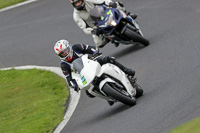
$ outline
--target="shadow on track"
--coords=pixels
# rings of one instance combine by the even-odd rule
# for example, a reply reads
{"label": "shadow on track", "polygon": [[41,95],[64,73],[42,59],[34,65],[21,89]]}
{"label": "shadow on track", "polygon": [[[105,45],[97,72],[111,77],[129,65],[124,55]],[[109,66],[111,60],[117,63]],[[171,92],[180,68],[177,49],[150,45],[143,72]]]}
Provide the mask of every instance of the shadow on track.
{"label": "shadow on track", "polygon": [[116,105],[115,107],[110,108],[110,110],[108,110],[99,114],[95,116],[91,117],[92,118],[87,120],[89,121],[85,121],[84,124],[85,125],[92,125],[98,122],[103,121],[106,119],[110,119],[111,117],[115,117],[115,115],[119,114],[117,113],[122,113],[122,112],[131,108],[131,107],[121,104],[120,105]]}
{"label": "shadow on track", "polygon": [[139,51],[140,50],[144,48],[147,48],[138,44],[137,44],[135,45],[134,45],[127,47],[123,49],[119,52],[109,55],[112,56],[116,58],[118,58],[131,54],[133,52]]}

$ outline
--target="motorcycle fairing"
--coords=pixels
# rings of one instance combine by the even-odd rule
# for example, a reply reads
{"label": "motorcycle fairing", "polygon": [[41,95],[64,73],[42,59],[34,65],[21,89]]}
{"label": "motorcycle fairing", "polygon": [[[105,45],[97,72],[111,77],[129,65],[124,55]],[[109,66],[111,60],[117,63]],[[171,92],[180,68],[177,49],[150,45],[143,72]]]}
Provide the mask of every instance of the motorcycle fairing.
{"label": "motorcycle fairing", "polygon": [[[130,95],[134,96],[136,95],[136,91],[135,90],[132,86],[130,82],[127,78],[126,74],[120,69],[116,66],[112,64],[108,63],[104,65],[103,64],[100,71],[98,75],[97,76],[99,77],[104,74],[105,74],[109,75],[115,78],[120,81],[121,81],[121,82],[124,86],[127,91]],[[102,84],[98,87],[100,87],[100,90],[106,82],[104,81],[105,79],[100,82],[103,82],[99,84]],[[107,82],[111,82],[111,80],[107,80]],[[113,80],[112,81],[113,83]]]}

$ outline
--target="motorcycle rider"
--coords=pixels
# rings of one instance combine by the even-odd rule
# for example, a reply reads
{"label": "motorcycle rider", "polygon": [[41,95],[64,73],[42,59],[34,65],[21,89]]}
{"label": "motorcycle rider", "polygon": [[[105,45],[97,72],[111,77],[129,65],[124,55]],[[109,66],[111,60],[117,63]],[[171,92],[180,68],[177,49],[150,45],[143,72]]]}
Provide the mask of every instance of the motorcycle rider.
{"label": "motorcycle rider", "polygon": [[[55,52],[61,60],[61,67],[62,71],[65,76],[67,80],[68,85],[76,91],[78,92],[79,90],[79,88],[75,80],[73,79],[72,78],[71,73],[73,69],[72,62],[76,59],[80,57],[85,54],[92,54],[95,58],[95,56],[97,57],[97,61],[102,65],[107,63],[111,63],[117,66],[129,76],[133,77],[135,75],[135,71],[124,66],[118,62],[116,61],[114,57],[105,56],[101,56],[101,52],[100,54],[99,51],[95,46],[91,46],[86,44],[77,44],[71,45],[69,41],[65,40],[60,40],[55,43],[54,50]],[[86,93],[89,97],[93,97],[95,96],[91,95],[87,90]],[[115,102],[107,102],[111,105]]]}
{"label": "motorcycle rider", "polygon": [[[110,41],[106,39],[101,35],[99,35],[98,29],[96,29],[94,24],[92,23],[92,19],[89,14],[90,10],[93,9],[94,5],[102,5],[102,4],[106,5],[110,7],[117,8],[118,10],[122,10],[122,11],[126,12],[124,5],[123,6],[122,2],[112,2],[112,0],[70,0],[70,1],[74,8],[73,17],[74,21],[76,22],[80,29],[81,29],[87,34],[92,34],[93,39],[97,47],[102,47],[108,43]],[[136,19],[137,15],[136,14],[132,14],[133,15],[129,15],[134,19]],[[115,44],[116,48],[119,44]],[[126,14],[130,14],[131,13],[128,13]]]}

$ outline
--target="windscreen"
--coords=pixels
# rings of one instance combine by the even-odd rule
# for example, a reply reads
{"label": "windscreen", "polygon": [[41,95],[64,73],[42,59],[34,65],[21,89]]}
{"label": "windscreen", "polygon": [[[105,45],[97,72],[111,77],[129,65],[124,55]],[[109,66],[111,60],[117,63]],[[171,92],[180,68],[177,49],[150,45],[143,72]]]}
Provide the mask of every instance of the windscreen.
{"label": "windscreen", "polygon": [[94,6],[94,7],[90,12],[90,16],[93,18],[98,18],[105,17],[106,16],[104,10],[105,9],[101,6]]}
{"label": "windscreen", "polygon": [[82,60],[82,58],[79,58],[77,59],[72,62],[73,66],[74,69],[79,73],[80,73],[84,66]]}

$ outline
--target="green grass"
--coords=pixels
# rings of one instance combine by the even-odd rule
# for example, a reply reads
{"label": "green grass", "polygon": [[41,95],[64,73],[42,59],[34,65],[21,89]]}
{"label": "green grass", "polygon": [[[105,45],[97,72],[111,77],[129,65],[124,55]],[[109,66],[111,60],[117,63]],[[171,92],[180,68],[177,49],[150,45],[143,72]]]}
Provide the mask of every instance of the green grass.
{"label": "green grass", "polygon": [[27,0],[0,0],[0,9],[13,5],[18,3],[26,1]]}
{"label": "green grass", "polygon": [[64,112],[66,107],[65,106],[66,100],[69,94],[68,90],[66,87],[66,83],[64,79],[57,75],[51,72],[37,69],[25,70],[17,70],[11,69],[13,70],[0,71],[0,128],[0,132],[3,133],[49,133],[63,120]]}
{"label": "green grass", "polygon": [[198,118],[197,118],[191,121],[181,125],[176,128],[169,133],[200,133],[200,117]]}

